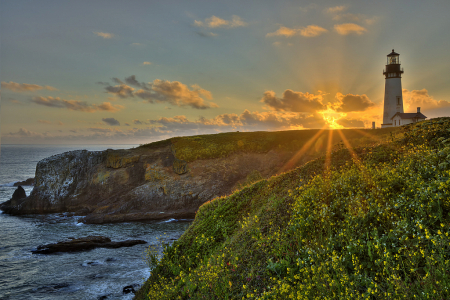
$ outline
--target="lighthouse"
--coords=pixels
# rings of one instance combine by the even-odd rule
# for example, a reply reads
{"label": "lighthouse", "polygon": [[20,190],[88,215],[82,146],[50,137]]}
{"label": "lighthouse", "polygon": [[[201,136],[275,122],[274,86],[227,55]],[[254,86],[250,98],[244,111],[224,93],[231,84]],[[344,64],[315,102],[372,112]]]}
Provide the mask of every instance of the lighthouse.
{"label": "lighthouse", "polygon": [[381,126],[382,128],[396,126],[397,124],[394,125],[393,122],[392,117],[398,113],[402,114],[404,113],[403,104],[402,91],[401,78],[401,74],[403,74],[403,69],[400,68],[399,54],[392,49],[392,52],[387,55],[387,62],[385,70],[383,71],[383,75],[385,75],[385,93],[384,100],[383,123]]}

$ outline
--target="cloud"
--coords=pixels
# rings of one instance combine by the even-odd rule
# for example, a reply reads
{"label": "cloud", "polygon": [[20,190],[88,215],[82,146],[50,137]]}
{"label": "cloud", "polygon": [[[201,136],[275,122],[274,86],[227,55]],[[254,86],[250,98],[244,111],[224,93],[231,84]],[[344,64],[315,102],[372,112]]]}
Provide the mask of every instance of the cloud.
{"label": "cloud", "polygon": [[106,86],[105,89],[107,92],[115,95],[121,98],[135,97],[134,96],[133,91],[134,93],[134,88],[124,84],[119,84],[121,85],[111,86]]}
{"label": "cloud", "polygon": [[30,131],[24,128],[20,128],[17,132],[11,132],[6,136],[19,137],[29,137],[27,138],[34,137],[44,137],[44,134],[39,133]]}
{"label": "cloud", "polygon": [[42,97],[33,97],[31,101],[37,104],[46,106],[48,107],[65,108],[69,110],[79,111],[86,112],[93,112],[102,111],[115,112],[119,111],[125,107],[118,105],[112,105],[108,102],[104,102],[100,105],[94,104],[89,104],[84,101],[72,100],[68,100],[62,99],[58,97]]}
{"label": "cloud", "polygon": [[325,12],[330,13],[336,13],[345,11],[348,8],[345,6],[334,6],[336,7],[332,7],[325,9]]}
{"label": "cloud", "polygon": [[213,99],[210,91],[206,90],[195,84],[189,87],[181,82],[177,81],[170,82],[170,81],[156,79],[151,83],[146,84],[138,81],[134,75],[133,75],[125,79],[125,82],[129,84],[140,88],[139,90],[135,91],[136,90],[119,79],[113,77],[113,80],[121,84],[114,86],[106,86],[105,88],[108,93],[115,94],[121,98],[138,97],[150,103],[168,103],[172,105],[181,107],[188,106],[198,109],[204,109],[218,107],[218,105],[212,102],[204,101]]}
{"label": "cloud", "polygon": [[10,81],[9,83],[7,82],[3,82],[2,80],[1,84],[1,88],[3,89],[7,89],[16,92],[27,92],[45,89],[52,91],[56,91],[57,89],[53,87],[49,86],[42,86],[34,84],[28,84],[24,83],[20,84],[15,82]]}
{"label": "cloud", "polygon": [[266,37],[278,36],[291,37],[297,35],[299,35],[305,37],[313,37],[318,36],[326,32],[328,32],[328,30],[319,26],[315,25],[308,25],[307,27],[297,28],[298,29],[293,28],[289,28],[284,26],[280,26],[280,27],[277,31],[270,33],[266,34]]}
{"label": "cloud", "polygon": [[194,20],[194,26],[200,27],[213,28],[231,28],[247,26],[248,24],[242,20],[239,16],[235,15],[233,15],[231,20],[227,20],[217,17],[213,15],[209,18],[207,18],[203,21]]}
{"label": "cloud", "polygon": [[218,36],[218,34],[211,32],[201,32],[197,31],[196,34],[200,35],[199,36],[208,38],[209,37],[214,37]]}
{"label": "cloud", "polygon": [[345,127],[346,128],[361,128],[366,126],[362,120],[352,119],[343,118],[336,121],[336,123]]}
{"label": "cloud", "polygon": [[51,124],[52,122],[51,121],[43,120],[38,120],[39,123],[44,124]]}
{"label": "cloud", "polygon": [[152,63],[148,61],[145,61],[141,64],[146,65],[151,65]]}
{"label": "cloud", "polygon": [[120,124],[120,122],[114,118],[102,118],[102,121],[111,126],[119,126]]}
{"label": "cloud", "polygon": [[110,39],[114,37],[114,34],[102,32],[92,32],[95,34],[98,36],[99,36],[105,39]]}
{"label": "cloud", "polygon": [[60,125],[61,126],[65,124],[61,121],[57,121],[57,125]]}
{"label": "cloud", "polygon": [[322,95],[316,95],[307,93],[297,92],[288,89],[283,92],[282,98],[277,98],[275,92],[271,91],[266,91],[260,101],[266,104],[271,109],[277,111],[288,111],[295,112],[312,113],[326,109],[326,107],[322,102]]}
{"label": "cloud", "polygon": [[352,23],[345,23],[343,24],[338,24],[334,25],[334,28],[338,34],[342,35],[346,35],[354,33],[355,34],[360,35],[366,32],[367,30],[363,27],[359,25]]}
{"label": "cloud", "polygon": [[338,107],[334,109],[338,112],[348,112],[363,111],[368,109],[369,108],[374,106],[374,104],[365,94],[361,95],[355,95],[351,94],[343,95],[342,93],[338,93],[337,92],[336,97],[339,101]]}
{"label": "cloud", "polygon": [[132,43],[131,46],[140,46],[143,44],[139,43]]}
{"label": "cloud", "polygon": [[418,90],[414,90],[410,91],[406,89],[403,89],[403,97],[405,105],[410,112],[415,112],[416,107],[421,107],[422,112],[425,110],[430,110],[439,108],[450,107],[450,102],[445,100],[437,100],[430,96],[426,89]]}
{"label": "cloud", "polygon": [[140,120],[136,119],[134,121],[133,119],[133,124],[140,125],[142,125],[142,122]]}

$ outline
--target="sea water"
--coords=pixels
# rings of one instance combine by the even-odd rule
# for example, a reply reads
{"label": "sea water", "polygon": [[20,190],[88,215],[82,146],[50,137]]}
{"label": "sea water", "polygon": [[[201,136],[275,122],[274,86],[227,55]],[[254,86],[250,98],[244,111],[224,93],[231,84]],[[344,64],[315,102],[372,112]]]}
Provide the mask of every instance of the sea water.
{"label": "sea water", "polygon": [[[155,222],[136,222],[112,224],[83,224],[78,221],[81,216],[70,216],[63,214],[12,216],[0,212],[0,299],[132,299],[133,294],[123,294],[123,287],[133,284],[136,290],[150,274],[150,270],[145,260],[145,250],[151,245],[159,246],[161,238],[170,243],[180,237],[190,223],[173,219]],[[51,145],[1,145],[0,168],[0,203],[10,199],[16,187],[12,187],[15,182],[34,177],[37,162],[46,157],[68,151],[82,149],[97,151],[108,149],[127,149],[136,145],[57,146]],[[112,241],[120,241],[130,239],[144,239],[148,244],[115,249],[98,248],[88,251],[73,253],[60,253],[48,255],[30,253],[39,245],[53,243],[67,239],[83,237],[90,235],[99,235],[110,237]],[[24,187],[28,196],[33,187]]]}

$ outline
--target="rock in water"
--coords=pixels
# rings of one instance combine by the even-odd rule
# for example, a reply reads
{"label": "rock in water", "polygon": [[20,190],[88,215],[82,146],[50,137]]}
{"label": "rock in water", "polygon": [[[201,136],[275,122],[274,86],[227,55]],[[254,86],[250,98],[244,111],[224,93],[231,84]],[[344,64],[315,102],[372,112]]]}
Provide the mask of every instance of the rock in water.
{"label": "rock in water", "polygon": [[117,242],[112,242],[110,238],[101,236],[90,236],[76,239],[72,239],[69,241],[64,241],[53,244],[42,245],[38,246],[36,250],[32,250],[32,254],[49,254],[57,252],[76,252],[89,250],[100,247],[105,248],[109,248],[130,247],[139,244],[146,244],[147,242],[143,240],[129,240]]}
{"label": "rock in water", "polygon": [[12,201],[16,201],[27,197],[26,194],[25,190],[19,185],[17,189],[14,192],[11,199]]}
{"label": "rock in water", "polygon": [[28,186],[32,186],[34,185],[35,179],[33,178],[29,178],[24,181],[15,182],[14,185],[15,186],[22,186],[20,185]]}
{"label": "rock in water", "polygon": [[139,286],[135,284],[131,285],[129,285],[124,287],[123,290],[123,294],[127,294],[131,293],[135,294],[136,293],[135,288],[135,287],[138,288]]}

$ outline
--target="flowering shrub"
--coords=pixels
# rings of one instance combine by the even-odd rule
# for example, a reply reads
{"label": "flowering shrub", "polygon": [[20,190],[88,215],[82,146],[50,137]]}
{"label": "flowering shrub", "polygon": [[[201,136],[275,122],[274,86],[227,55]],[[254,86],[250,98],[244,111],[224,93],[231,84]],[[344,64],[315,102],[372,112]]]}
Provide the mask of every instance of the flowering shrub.
{"label": "flowering shrub", "polygon": [[401,127],[402,132],[387,142],[371,147],[338,150],[331,154],[328,168],[325,163],[327,158],[320,158],[294,170],[266,180],[259,181],[227,197],[221,197],[203,205],[199,210],[195,220],[180,239],[164,250],[164,255],[137,296],[138,299],[398,299],[450,299],[450,163],[450,118],[440,118]]}

